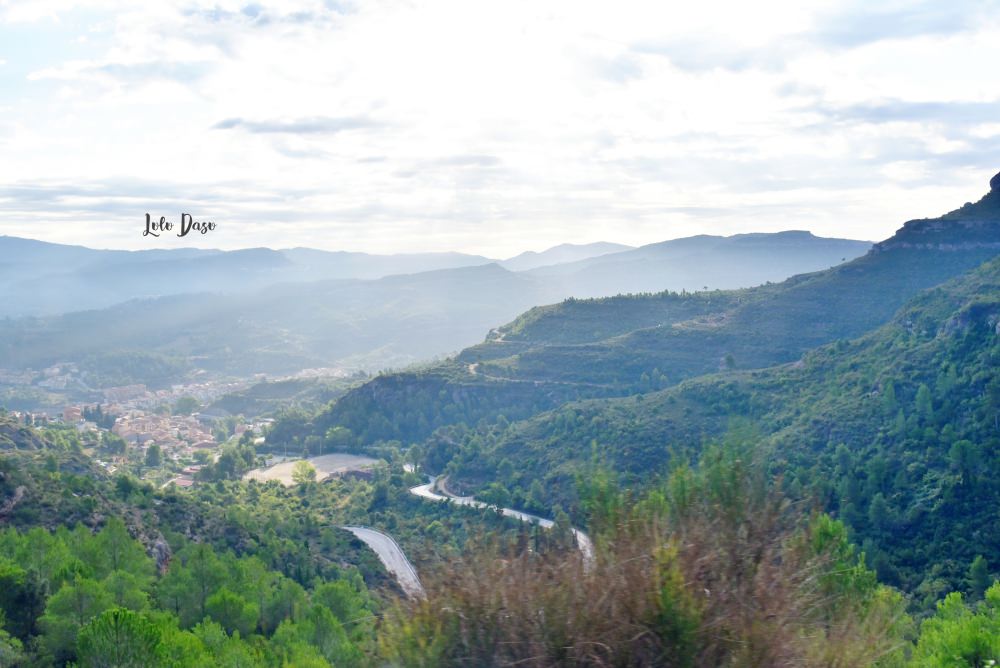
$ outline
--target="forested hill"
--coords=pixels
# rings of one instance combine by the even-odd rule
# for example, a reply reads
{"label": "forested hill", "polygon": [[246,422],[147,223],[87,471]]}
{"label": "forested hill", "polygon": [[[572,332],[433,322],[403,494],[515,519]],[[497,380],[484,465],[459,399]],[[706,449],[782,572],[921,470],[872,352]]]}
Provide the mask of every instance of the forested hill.
{"label": "forested hill", "polygon": [[719,437],[737,425],[749,425],[787,488],[814,496],[856,530],[858,539],[882,579],[933,602],[943,590],[963,587],[965,574],[975,556],[1000,554],[1000,522],[995,511],[1000,503],[1000,322],[1000,261],[999,257],[968,274],[917,295],[885,325],[853,342],[839,341],[810,352],[799,362],[759,371],[729,371],[693,380],[671,389],[619,399],[585,401],[564,406],[506,428],[465,432],[458,446],[443,439],[432,440],[427,456],[430,461],[450,460],[451,482],[472,488],[496,481],[516,499],[573,505],[574,478],[595,452],[622,475],[622,485],[641,484],[664,470],[671,455]]}
{"label": "forested hill", "polygon": [[418,443],[439,426],[496,417],[522,418],[574,398],[623,395],[665,388],[683,380],[727,368],[750,369],[796,361],[807,351],[832,341],[857,337],[883,324],[912,296],[980,265],[1000,252],[1000,184],[995,177],[985,198],[938,218],[912,221],[863,257],[828,270],[797,276],[781,283],[737,291],[626,296],[594,300],[571,300],[552,306],[533,309],[509,324],[491,332],[484,343],[465,350],[456,359],[420,372],[380,377],[349,393],[317,420],[320,426],[342,425],[351,428],[362,445],[386,438]]}

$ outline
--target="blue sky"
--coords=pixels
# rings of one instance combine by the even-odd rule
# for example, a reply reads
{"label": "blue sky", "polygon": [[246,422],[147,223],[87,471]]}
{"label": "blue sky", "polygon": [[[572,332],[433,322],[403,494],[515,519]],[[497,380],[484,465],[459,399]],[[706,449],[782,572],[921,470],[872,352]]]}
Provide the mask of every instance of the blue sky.
{"label": "blue sky", "polygon": [[[936,215],[982,195],[1000,163],[1000,2],[554,2],[401,1],[339,2],[81,2],[0,0],[0,233],[117,249],[190,245],[230,248],[307,246],[377,252],[456,250],[500,257],[561,243],[603,240],[639,244],[695,234],[808,229],[820,235],[881,240],[910,218]],[[177,221],[182,211],[219,225],[210,236],[152,240],[140,236],[145,212]]]}

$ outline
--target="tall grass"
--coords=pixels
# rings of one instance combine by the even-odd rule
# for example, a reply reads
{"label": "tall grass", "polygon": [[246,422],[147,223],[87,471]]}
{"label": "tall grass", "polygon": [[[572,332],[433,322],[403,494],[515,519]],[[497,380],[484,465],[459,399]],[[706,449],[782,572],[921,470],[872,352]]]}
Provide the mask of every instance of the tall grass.
{"label": "tall grass", "polygon": [[394,666],[598,666],[819,666],[840,667],[894,665],[901,660],[902,637],[908,623],[900,597],[879,585],[849,544],[843,525],[790,503],[770,481],[748,448],[729,447],[710,450],[697,469],[680,468],[664,483],[638,500],[631,500],[604,477],[592,475],[582,495],[589,504],[596,547],[596,564],[586,569],[577,550],[541,553],[493,544],[448,564],[426,578],[427,599],[400,603],[387,614],[380,635],[381,654]]}

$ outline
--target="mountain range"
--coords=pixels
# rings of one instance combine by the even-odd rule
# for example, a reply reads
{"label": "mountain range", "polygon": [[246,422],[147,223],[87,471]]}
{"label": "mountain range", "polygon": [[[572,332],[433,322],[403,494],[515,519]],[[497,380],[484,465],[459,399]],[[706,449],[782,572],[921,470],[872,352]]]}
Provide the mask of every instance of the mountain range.
{"label": "mountain range", "polygon": [[[650,291],[682,288],[679,270],[696,283],[723,281],[742,286],[791,273],[825,267],[868,250],[868,242],[823,239],[797,232],[731,237],[696,237],[625,250],[614,244],[567,245],[497,263],[481,257],[453,254],[382,256],[305,249],[221,251],[104,251],[0,237],[0,283],[11,297],[4,305],[6,318],[0,325],[0,368],[40,368],[67,360],[85,364],[94,385],[112,380],[163,384],[194,368],[227,374],[290,373],[310,367],[349,366],[372,369],[400,366],[453,352],[480,339],[483,332],[538,304],[623,290]],[[125,352],[132,361],[130,373],[101,374],[101,367],[118,366]],[[744,269],[718,277],[719,266],[738,262]],[[599,277],[611,274],[618,276],[617,284]],[[534,267],[526,271],[513,271],[507,267]],[[164,356],[182,364],[163,364]]]}

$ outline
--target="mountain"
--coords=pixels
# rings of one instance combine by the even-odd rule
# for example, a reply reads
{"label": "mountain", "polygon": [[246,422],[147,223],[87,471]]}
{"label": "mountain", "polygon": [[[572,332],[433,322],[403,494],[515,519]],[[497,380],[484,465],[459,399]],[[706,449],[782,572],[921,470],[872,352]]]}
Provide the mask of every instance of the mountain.
{"label": "mountain", "polygon": [[294,248],[279,251],[295,265],[294,279],[304,281],[342,279],[357,279],[372,280],[391,275],[406,274],[489,264],[495,261],[482,256],[451,252],[385,255],[377,255],[355,252],[338,251],[334,252],[303,248]]}
{"label": "mountain", "polygon": [[[388,276],[488,265],[494,261],[481,256],[453,253],[377,255],[298,248],[279,250],[259,248],[230,251],[187,249],[131,251],[99,250],[10,237],[0,237],[0,289],[8,296],[0,306],[0,317],[42,316],[104,308],[130,300],[203,292],[224,295],[250,294],[277,284],[340,280],[375,280]],[[690,288],[724,279],[729,287],[742,287],[784,278],[796,272],[815,270],[863,252],[866,246],[860,242],[819,239],[805,233],[783,233],[724,238],[679,240],[633,250],[617,244],[561,245],[541,253],[526,253],[499,264],[512,272],[544,264],[532,278],[551,287],[549,299]],[[607,260],[605,264],[577,266],[581,257],[584,262]],[[559,262],[569,262],[570,272],[558,272]],[[742,264],[740,273],[724,268]]]}
{"label": "mountain", "polygon": [[[742,290],[688,294],[666,293],[571,301],[531,310],[507,325],[491,332],[484,343],[468,348],[457,357],[419,372],[380,377],[344,396],[319,421],[326,425],[340,424],[353,430],[362,444],[389,438],[418,443],[439,426],[483,419],[522,418],[559,405],[569,398],[618,396],[668,387],[686,379],[728,368],[753,369],[797,361],[810,349],[836,340],[855,338],[885,323],[913,295],[974,268],[1000,253],[1000,191],[995,187],[979,201],[938,218],[907,222],[897,233],[860,258],[827,270],[793,277],[783,283]],[[461,398],[461,410],[455,411],[456,398]]]}
{"label": "mountain", "polygon": [[205,292],[220,294],[247,293],[281,283],[344,279],[377,279],[385,276],[487,264],[492,261],[484,257],[454,253],[405,254],[386,256],[296,248],[284,250],[260,248],[230,251],[183,249],[131,251],[99,250],[11,237],[0,237],[0,287],[7,297],[0,307],[0,316],[49,315],[103,308],[133,299]]}
{"label": "mountain", "polygon": [[598,297],[629,293],[658,292],[666,288],[676,291],[739,288],[783,280],[792,275],[824,269],[861,256],[871,248],[871,242],[817,237],[806,231],[786,231],[777,233],[740,234],[728,237],[702,235],[650,244],[636,249],[533,269],[531,273],[552,280],[562,280],[573,296]]}
{"label": "mountain", "polygon": [[133,378],[121,377],[115,382],[147,382],[154,385],[175,382],[182,368],[161,369],[161,363],[148,364],[154,357],[188,361],[183,365],[227,374],[290,373],[306,368],[345,365],[372,367],[403,365],[461,348],[500,318],[508,319],[532,304],[552,298],[544,283],[491,264],[382,278],[374,281],[328,281],[270,286],[248,294],[221,295],[200,293],[130,301],[105,309],[38,318],[10,319],[0,322],[0,368],[41,368],[60,361],[82,361],[98,384],[105,369],[121,367],[127,359],[136,368]]}
{"label": "mountain", "polygon": [[553,247],[541,252],[527,251],[516,256],[500,262],[501,266],[513,271],[524,271],[547,266],[574,262],[585,259],[634,249],[633,247],[620,244],[605,242],[597,242],[589,244],[563,244]]}
{"label": "mountain", "polygon": [[[529,272],[513,272],[482,258],[449,253],[401,256],[373,256],[306,249],[177,252],[169,251],[102,251],[6,238],[0,244],[15,256],[13,264],[28,266],[8,272],[9,308],[54,314],[6,319],[0,323],[0,369],[44,368],[58,362],[78,362],[89,379],[80,388],[141,382],[154,386],[174,383],[198,369],[229,375],[290,373],[313,367],[346,366],[375,369],[404,365],[457,351],[481,338],[483,332],[537,304],[551,303],[578,293],[563,277],[548,277]],[[713,295],[676,297],[676,319],[685,320],[717,311],[724,298]],[[787,234],[754,236],[756,249],[745,255],[748,265],[767,265],[776,249],[788,245]],[[819,267],[827,260],[807,250],[811,245],[828,243],[810,236],[784,253],[811,257]],[[352,275],[377,276],[382,272],[424,268],[435,265],[459,266],[372,279],[343,278]],[[627,321],[617,316],[603,321],[619,328]],[[61,273],[56,273],[49,256],[61,258]],[[503,357],[509,354],[506,344],[497,349]],[[507,375],[490,369],[488,375]]]}

